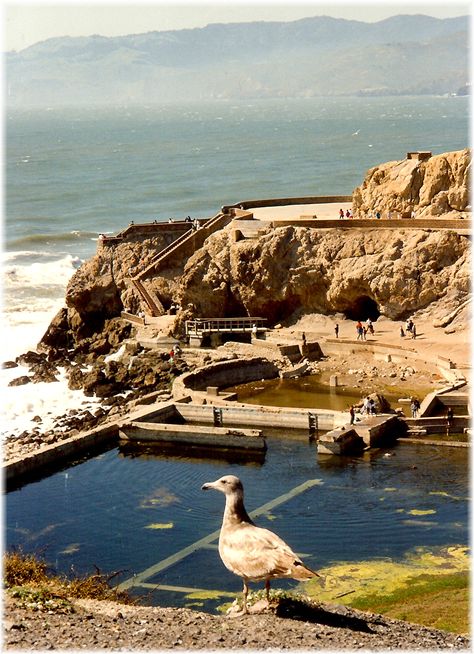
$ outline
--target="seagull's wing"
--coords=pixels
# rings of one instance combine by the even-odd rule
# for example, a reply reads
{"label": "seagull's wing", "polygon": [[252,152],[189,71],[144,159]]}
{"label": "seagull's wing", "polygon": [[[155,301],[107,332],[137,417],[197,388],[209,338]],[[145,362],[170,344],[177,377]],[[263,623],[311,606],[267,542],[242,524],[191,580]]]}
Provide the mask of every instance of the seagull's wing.
{"label": "seagull's wing", "polygon": [[221,535],[219,543],[219,552],[226,567],[237,575],[250,579],[257,580],[272,577],[291,577],[299,579],[310,578],[316,574],[304,565],[299,558],[281,538],[269,530],[246,523],[234,528],[225,530]]}

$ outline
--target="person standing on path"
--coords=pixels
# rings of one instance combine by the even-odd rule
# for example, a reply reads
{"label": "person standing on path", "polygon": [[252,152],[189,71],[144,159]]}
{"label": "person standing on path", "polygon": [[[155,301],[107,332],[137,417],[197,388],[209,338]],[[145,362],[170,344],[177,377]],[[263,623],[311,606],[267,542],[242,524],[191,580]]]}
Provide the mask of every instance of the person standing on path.
{"label": "person standing on path", "polygon": [[337,322],[334,327],[335,335],[336,338],[338,338],[339,330],[339,325]]}
{"label": "person standing on path", "polygon": [[355,422],[355,409],[353,405],[351,405],[349,410],[350,416],[350,423],[352,426]]}
{"label": "person standing on path", "polygon": [[420,403],[418,399],[412,396],[411,401],[411,408],[412,418],[417,418],[418,416],[419,411],[420,407]]}
{"label": "person standing on path", "polygon": [[376,408],[375,401],[373,398],[369,398],[368,405],[368,414],[371,415],[376,415]]}
{"label": "person standing on path", "polygon": [[452,407],[448,407],[448,408],[446,412],[446,435],[449,436],[449,435],[454,423],[454,415]]}

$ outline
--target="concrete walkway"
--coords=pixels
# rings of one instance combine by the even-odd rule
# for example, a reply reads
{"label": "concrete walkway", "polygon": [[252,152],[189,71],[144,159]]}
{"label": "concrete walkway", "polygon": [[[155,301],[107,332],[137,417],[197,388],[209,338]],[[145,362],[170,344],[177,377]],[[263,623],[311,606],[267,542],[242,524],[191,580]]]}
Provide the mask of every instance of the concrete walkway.
{"label": "concrete walkway", "polygon": [[256,220],[269,221],[273,221],[295,219],[299,219],[303,216],[310,216],[315,215],[319,218],[324,219],[334,219],[339,221],[339,209],[343,208],[344,214],[348,209],[352,211],[352,203],[348,202],[344,203],[299,204],[291,205],[251,208],[250,208]]}

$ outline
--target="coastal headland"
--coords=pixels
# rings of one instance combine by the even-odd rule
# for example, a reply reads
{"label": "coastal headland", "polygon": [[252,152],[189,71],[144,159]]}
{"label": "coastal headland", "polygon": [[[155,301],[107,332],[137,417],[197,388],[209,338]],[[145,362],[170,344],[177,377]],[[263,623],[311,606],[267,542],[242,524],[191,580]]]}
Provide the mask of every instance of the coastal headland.
{"label": "coastal headland", "polygon": [[[269,340],[298,345],[303,339],[333,344],[332,353],[316,364],[320,372],[343,376],[364,395],[394,383],[408,394],[445,385],[448,381],[470,384],[469,350],[470,260],[469,150],[434,156],[412,156],[371,169],[351,197],[294,199],[240,202],[197,224],[130,225],[116,236],[99,241],[96,255],[81,266],[68,283],[64,307],[52,321],[37,349],[6,365],[24,364],[31,368],[26,383],[56,378],[58,369],[65,369],[69,385],[103,401],[96,415],[60,416],[60,429],[42,432],[40,419],[35,430],[6,439],[3,460],[9,462],[102,424],[124,418],[140,402],[169,402],[173,380],[197,368],[221,361],[270,355],[264,339],[252,339],[250,343],[225,343],[211,349],[187,347],[184,341],[185,321],[201,317],[259,316],[267,320]],[[466,647],[466,640],[384,619],[370,633],[387,631],[377,647]],[[133,620],[167,623],[167,614],[141,609],[89,606],[83,610],[95,620],[127,622],[133,610]],[[235,630],[203,645],[197,634],[193,641],[172,630],[174,640],[184,647],[249,646]],[[307,641],[292,619],[292,648],[323,638],[326,647],[341,646],[333,625],[322,628]],[[250,616],[257,649],[262,646],[256,635],[261,625],[276,632],[276,617]],[[39,626],[15,605],[7,605],[7,618],[35,629]],[[376,330],[362,343],[356,341],[355,324],[371,318]],[[370,619],[345,609],[341,627],[353,635],[353,621]],[[375,346],[393,348],[405,361],[373,355]],[[361,631],[345,645],[375,647],[374,642]],[[197,614],[180,611],[193,635]],[[404,331],[408,317],[416,324],[416,339]],[[212,634],[217,633],[222,618],[212,617]],[[71,629],[85,629],[79,612]],[[179,357],[168,355],[180,341],[183,349]],[[281,370],[292,368],[293,362],[283,359],[278,363]],[[174,626],[177,613],[173,611],[170,618]]]}
{"label": "coastal headland", "polygon": [[[409,317],[415,321],[418,337],[409,341],[409,348],[432,354],[434,350],[461,369],[467,366],[469,357],[470,263],[469,149],[430,157],[425,153],[409,153],[405,159],[381,165],[367,172],[363,184],[350,196],[241,201],[205,221],[131,224],[114,236],[99,240],[96,254],[79,268],[68,284],[64,306],[54,318],[35,352],[26,353],[17,361],[31,370],[11,383],[19,384],[58,379],[58,370],[65,369],[69,387],[102,399],[96,414],[62,416],[61,433],[91,427],[124,410],[123,405],[144,393],[160,392],[166,397],[172,378],[223,353],[188,349],[181,358],[169,360],[168,352],[179,339],[183,342],[186,320],[203,317],[258,316],[266,319],[266,326],[299,340],[303,331],[311,339],[334,337],[334,323],[340,323],[340,340],[356,339],[355,322],[369,317],[377,323],[374,341],[407,346],[407,336],[400,340],[400,329]],[[42,434],[40,420],[30,434],[8,439],[6,453],[22,441],[36,447],[55,438],[54,433]]]}

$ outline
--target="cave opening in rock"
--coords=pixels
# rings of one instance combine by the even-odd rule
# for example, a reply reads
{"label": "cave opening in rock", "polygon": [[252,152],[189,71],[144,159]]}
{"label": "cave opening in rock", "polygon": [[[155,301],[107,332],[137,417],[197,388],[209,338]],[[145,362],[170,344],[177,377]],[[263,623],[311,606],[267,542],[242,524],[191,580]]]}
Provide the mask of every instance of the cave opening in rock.
{"label": "cave opening in rock", "polygon": [[346,309],[345,314],[349,320],[364,321],[369,318],[373,321],[376,321],[380,315],[380,312],[377,304],[373,299],[365,295],[359,297]]}

